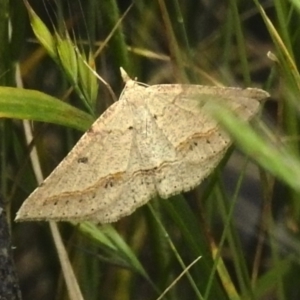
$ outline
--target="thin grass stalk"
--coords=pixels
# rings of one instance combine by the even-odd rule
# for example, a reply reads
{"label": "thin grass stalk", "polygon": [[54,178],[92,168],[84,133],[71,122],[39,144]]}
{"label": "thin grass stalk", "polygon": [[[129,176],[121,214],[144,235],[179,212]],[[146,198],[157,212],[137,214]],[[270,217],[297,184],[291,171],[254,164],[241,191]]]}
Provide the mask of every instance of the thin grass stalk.
{"label": "thin grass stalk", "polygon": [[[246,267],[244,263],[244,258],[240,250],[242,246],[237,244],[237,238],[233,227],[231,222],[233,218],[234,209],[238,198],[238,194],[246,171],[247,161],[245,164],[239,177],[234,194],[230,203],[229,209],[225,208],[224,198],[225,196],[224,192],[219,191],[221,195],[220,198],[224,200],[218,201],[221,205],[221,212],[223,216],[225,226],[219,243],[217,247],[217,251],[214,256],[215,259],[212,271],[210,277],[212,278],[219,265],[219,261],[220,259],[222,264],[221,254],[221,250],[227,237],[230,247],[233,253],[233,260],[237,274],[238,281],[242,292],[249,291],[249,279],[247,275],[247,271]],[[230,288],[228,291],[233,299],[239,299],[238,293],[235,289],[233,284],[229,278],[223,278],[221,274],[227,274],[223,272],[224,273],[219,274],[222,280],[226,284],[225,289],[230,283]],[[207,290],[205,295],[208,295],[211,285],[208,285]]]}
{"label": "thin grass stalk", "polygon": [[184,64],[184,60],[182,56],[181,50],[177,42],[177,40],[169,14],[168,10],[166,6],[165,0],[157,0],[160,8],[166,31],[166,35],[168,40],[169,50],[171,54],[171,61],[175,76],[178,80],[185,82],[187,82],[186,73],[185,74]]}
{"label": "thin grass stalk", "polygon": [[[180,255],[170,237],[168,233],[163,225],[161,221],[156,214],[156,213],[151,204],[149,204],[150,211],[164,234],[164,235],[170,246],[170,247],[178,261],[184,271],[187,268]],[[188,271],[186,274],[186,275],[198,299],[203,300],[205,299],[201,294],[200,290],[198,289],[197,285],[192,277]]]}
{"label": "thin grass stalk", "polygon": [[242,28],[241,23],[240,17],[237,5],[237,1],[233,0],[230,0],[230,7],[232,11],[233,20],[234,24],[234,30],[236,34],[237,46],[238,51],[239,55],[239,60],[240,58],[242,68],[241,68],[243,76],[243,79],[246,86],[250,85],[251,83],[249,64],[247,58],[249,56],[247,56],[245,39]]}

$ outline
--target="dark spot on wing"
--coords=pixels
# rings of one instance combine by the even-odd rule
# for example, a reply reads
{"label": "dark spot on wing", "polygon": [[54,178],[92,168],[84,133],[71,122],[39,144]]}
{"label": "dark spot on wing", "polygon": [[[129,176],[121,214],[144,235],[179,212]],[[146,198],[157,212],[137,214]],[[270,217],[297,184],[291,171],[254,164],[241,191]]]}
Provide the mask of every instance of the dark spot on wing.
{"label": "dark spot on wing", "polygon": [[81,157],[77,159],[78,164],[79,163],[83,163],[84,164],[88,163],[88,157]]}
{"label": "dark spot on wing", "polygon": [[110,178],[110,180],[106,182],[104,186],[106,188],[115,186],[114,185],[114,184],[112,180]]}

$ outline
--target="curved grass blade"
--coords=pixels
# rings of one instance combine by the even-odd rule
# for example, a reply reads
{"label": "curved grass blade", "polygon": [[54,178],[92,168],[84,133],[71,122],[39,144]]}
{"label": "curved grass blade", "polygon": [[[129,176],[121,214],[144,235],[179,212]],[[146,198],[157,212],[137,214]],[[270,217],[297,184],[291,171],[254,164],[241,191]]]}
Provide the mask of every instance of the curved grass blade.
{"label": "curved grass blade", "polygon": [[53,97],[38,91],[6,87],[0,87],[0,118],[7,118],[26,119],[62,125],[80,130],[85,131],[89,128],[93,121],[93,118],[88,114],[80,110]]}

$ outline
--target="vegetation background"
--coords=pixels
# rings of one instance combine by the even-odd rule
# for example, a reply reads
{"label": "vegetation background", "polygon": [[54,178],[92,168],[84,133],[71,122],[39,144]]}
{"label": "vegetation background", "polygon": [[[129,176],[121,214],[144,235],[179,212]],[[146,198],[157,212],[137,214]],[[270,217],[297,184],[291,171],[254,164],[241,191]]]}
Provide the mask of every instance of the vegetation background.
{"label": "vegetation background", "polygon": [[[250,1],[246,0],[210,1],[177,0],[99,1],[38,1],[0,0],[0,82],[0,191],[7,204],[15,260],[23,299],[170,299],[300,299],[299,273],[300,170],[299,153],[299,106],[300,78],[298,74],[300,33],[300,6],[298,0]],[[21,204],[40,181],[39,166],[45,178],[72,148],[83,132],[113,101],[107,86],[97,79],[84,64],[85,59],[109,85],[118,96],[123,88],[119,67],[123,66],[131,76],[149,84],[168,83],[190,83],[265,88],[272,96],[264,106],[262,114],[251,126],[243,123],[229,112],[215,110],[215,116],[231,134],[236,142],[215,172],[196,189],[168,200],[154,199],[131,215],[112,225],[101,226],[85,223],[78,225],[58,223],[59,229],[77,280],[73,280],[72,270],[62,249],[56,249],[60,244],[55,225],[42,222],[14,223],[14,217]],[[17,87],[8,90],[5,86]],[[77,281],[82,294],[77,289]]]}

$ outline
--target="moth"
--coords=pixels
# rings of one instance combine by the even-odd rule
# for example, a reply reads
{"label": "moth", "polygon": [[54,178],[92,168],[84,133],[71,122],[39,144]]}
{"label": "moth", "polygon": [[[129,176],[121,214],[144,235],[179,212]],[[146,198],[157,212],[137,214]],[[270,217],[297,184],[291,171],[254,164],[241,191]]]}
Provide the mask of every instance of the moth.
{"label": "moth", "polygon": [[118,101],[113,104],[99,117],[66,157],[36,190],[24,202],[17,214],[16,220],[21,221],[49,220],[62,221],[91,221],[99,223],[107,223],[117,221],[122,217],[128,215],[157,195],[164,198],[193,189],[213,171],[230,145],[231,141],[229,136],[207,112],[207,106],[210,101],[219,101],[225,104],[243,120],[248,120],[256,114],[263,99],[270,95],[261,89],[251,88],[246,89],[182,84],[163,84],[148,86],[127,78],[125,87]]}

